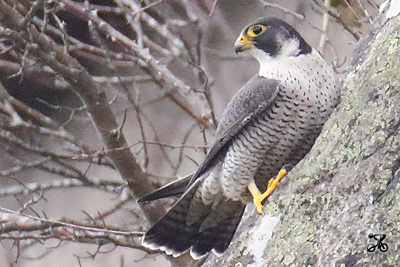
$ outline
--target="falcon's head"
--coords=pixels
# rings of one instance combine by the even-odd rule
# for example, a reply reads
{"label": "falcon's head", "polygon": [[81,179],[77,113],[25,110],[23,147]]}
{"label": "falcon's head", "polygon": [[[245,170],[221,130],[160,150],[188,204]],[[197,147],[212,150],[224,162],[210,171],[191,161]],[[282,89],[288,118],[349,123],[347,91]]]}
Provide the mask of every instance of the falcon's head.
{"label": "falcon's head", "polygon": [[288,57],[311,53],[312,49],[295,29],[285,22],[276,18],[260,18],[254,23],[245,27],[236,41],[234,47],[237,54],[247,50],[259,61],[267,55],[269,58],[277,58],[281,56]]}

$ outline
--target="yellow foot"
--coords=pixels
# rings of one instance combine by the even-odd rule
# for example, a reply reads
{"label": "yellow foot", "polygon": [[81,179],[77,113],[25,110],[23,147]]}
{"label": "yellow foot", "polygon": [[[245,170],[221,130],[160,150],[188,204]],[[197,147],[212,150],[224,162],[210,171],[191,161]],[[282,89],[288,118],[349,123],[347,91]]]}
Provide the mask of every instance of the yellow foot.
{"label": "yellow foot", "polygon": [[253,197],[253,201],[259,214],[262,214],[264,209],[262,205],[262,201],[268,198],[272,193],[278,185],[280,181],[287,173],[287,171],[283,168],[282,168],[275,179],[271,179],[269,180],[267,190],[263,193],[260,192],[255,183],[249,183],[248,188]]}

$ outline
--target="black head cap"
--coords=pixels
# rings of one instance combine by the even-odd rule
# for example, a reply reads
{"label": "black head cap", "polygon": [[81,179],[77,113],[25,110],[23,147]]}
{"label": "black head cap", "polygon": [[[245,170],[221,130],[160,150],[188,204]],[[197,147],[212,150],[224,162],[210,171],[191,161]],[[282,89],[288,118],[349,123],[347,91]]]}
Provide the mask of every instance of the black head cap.
{"label": "black head cap", "polygon": [[301,35],[291,26],[285,22],[279,19],[275,18],[259,18],[256,22],[248,26],[242,31],[242,35],[251,40],[252,44],[257,48],[262,50],[268,54],[272,57],[279,55],[282,51],[284,45],[294,41],[298,43],[298,54],[296,55],[311,53],[312,49],[307,43]]}

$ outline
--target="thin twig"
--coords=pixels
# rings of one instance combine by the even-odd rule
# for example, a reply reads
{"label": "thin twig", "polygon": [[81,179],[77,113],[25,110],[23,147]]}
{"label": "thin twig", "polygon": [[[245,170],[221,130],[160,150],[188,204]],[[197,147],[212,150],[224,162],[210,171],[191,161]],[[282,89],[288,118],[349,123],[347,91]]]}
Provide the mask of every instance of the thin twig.
{"label": "thin twig", "polygon": [[326,44],[328,27],[329,23],[329,16],[328,11],[330,10],[331,2],[330,0],[324,0],[325,11],[323,15],[322,32],[320,39],[320,41],[318,47],[318,52],[323,56],[325,52],[325,48]]}
{"label": "thin twig", "polygon": [[304,18],[304,16],[288,9],[277,4],[270,3],[263,0],[260,0],[260,1],[264,6],[264,8],[269,7],[281,10],[282,11],[285,13],[289,14],[296,18],[300,20],[303,20]]}
{"label": "thin twig", "polygon": [[209,14],[210,18],[212,16],[214,12],[218,2],[218,0],[214,0],[211,10]]}

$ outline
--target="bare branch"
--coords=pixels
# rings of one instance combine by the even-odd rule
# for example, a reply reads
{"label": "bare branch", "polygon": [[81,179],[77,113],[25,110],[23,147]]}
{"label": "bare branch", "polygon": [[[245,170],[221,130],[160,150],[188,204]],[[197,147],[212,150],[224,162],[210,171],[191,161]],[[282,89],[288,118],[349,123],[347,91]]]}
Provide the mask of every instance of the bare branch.
{"label": "bare branch", "polygon": [[75,14],[93,23],[99,29],[111,37],[111,39],[122,44],[131,51],[133,51],[138,58],[134,60],[155,79],[166,96],[168,97],[195,119],[208,128],[210,125],[210,109],[207,105],[202,94],[197,93],[191,88],[171,73],[171,71],[165,66],[161,64],[151,55],[147,49],[141,48],[133,41],[116,30],[106,22],[98,17],[95,13],[87,11],[82,13],[82,5],[76,3],[69,0],[58,0],[63,3],[68,10],[75,11]]}

